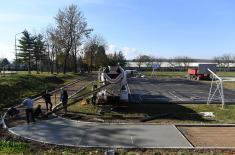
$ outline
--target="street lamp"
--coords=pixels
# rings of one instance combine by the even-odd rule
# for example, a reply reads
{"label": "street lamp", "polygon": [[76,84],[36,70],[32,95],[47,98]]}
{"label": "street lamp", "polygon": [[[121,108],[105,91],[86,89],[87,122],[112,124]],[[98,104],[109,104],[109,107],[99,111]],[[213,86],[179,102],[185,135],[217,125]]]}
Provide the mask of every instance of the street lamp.
{"label": "street lamp", "polygon": [[15,34],[15,71],[17,71],[17,50],[16,39],[17,35],[22,33],[23,32],[18,32],[20,33]]}

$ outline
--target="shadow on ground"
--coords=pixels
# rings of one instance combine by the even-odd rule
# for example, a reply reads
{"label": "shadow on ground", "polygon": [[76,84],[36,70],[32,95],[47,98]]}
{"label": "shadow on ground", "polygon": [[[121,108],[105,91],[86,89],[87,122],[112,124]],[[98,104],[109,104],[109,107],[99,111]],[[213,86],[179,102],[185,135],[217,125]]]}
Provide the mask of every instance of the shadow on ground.
{"label": "shadow on ground", "polygon": [[136,115],[141,114],[146,116],[145,118],[140,121],[144,121],[142,122],[149,121],[159,119],[175,120],[184,121],[206,122],[210,122],[212,120],[206,119],[204,118],[195,111],[191,109],[181,105],[173,103],[167,103],[165,104],[131,104],[127,107],[123,108],[117,108],[113,109],[113,111],[124,114],[129,115],[135,114]]}

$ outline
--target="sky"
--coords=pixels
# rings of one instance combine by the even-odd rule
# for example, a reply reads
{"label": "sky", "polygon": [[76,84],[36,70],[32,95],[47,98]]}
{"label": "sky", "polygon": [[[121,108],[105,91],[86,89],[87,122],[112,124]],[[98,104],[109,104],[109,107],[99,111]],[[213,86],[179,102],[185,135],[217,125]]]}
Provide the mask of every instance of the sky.
{"label": "sky", "polygon": [[193,58],[208,59],[225,54],[235,54],[235,0],[8,0],[1,2],[0,9],[0,58],[6,57],[10,60],[14,60],[15,35],[18,40],[21,35],[19,33],[26,29],[33,34],[44,32],[49,25],[55,25],[54,19],[59,9],[63,9],[67,6],[73,4],[77,5],[84,15],[88,23],[89,27],[94,29],[93,34],[101,35],[106,41],[108,46],[107,52],[110,53],[122,50],[127,59],[132,59],[141,54],[149,55],[157,57],[171,58],[177,56],[188,56]]}

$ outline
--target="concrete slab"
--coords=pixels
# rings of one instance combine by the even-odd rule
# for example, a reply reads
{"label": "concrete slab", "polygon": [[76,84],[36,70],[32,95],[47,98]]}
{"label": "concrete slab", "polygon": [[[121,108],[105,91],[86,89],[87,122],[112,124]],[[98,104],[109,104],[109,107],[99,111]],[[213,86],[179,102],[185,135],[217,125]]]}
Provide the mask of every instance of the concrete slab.
{"label": "concrete slab", "polygon": [[[187,79],[167,78],[157,79],[137,78],[132,78],[128,80],[128,84],[131,95],[131,101],[134,103],[163,103],[167,102],[184,103],[205,103],[207,102],[208,94],[210,89],[210,85],[209,84],[205,84],[201,82],[188,80]],[[225,102],[228,103],[235,103],[235,91],[227,89],[224,89]],[[215,99],[213,99],[212,103],[219,103],[221,102],[219,94],[215,94]]]}
{"label": "concrete slab", "polygon": [[33,140],[48,143],[62,145],[84,147],[99,147],[132,148],[153,148],[157,147],[162,148],[190,148],[192,147],[188,141],[182,135],[174,125],[147,125],[113,124],[109,124],[89,123],[79,122],[60,118],[50,119],[52,120],[41,121],[34,124],[17,126],[9,129],[9,131],[17,135]]}

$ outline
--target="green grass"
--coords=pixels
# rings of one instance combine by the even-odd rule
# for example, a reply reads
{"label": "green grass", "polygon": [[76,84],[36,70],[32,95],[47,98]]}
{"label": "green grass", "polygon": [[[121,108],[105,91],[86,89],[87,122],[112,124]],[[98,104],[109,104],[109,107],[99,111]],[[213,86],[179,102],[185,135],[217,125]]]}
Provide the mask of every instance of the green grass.
{"label": "green grass", "polygon": [[[78,102],[68,107],[68,111],[70,112],[74,112],[85,113],[96,114],[98,109],[94,106],[91,104],[89,104],[81,105],[81,102],[85,102],[90,103],[91,99],[92,96],[91,96],[89,97],[88,97],[82,101],[80,102]],[[93,85],[96,85],[94,84],[98,85],[98,81],[93,81],[91,84],[87,85],[85,89],[79,93],[78,92],[77,96],[81,96],[91,91],[93,87]]]}
{"label": "green grass", "polygon": [[[150,116],[152,116],[164,113],[168,113],[171,115],[164,117],[166,118],[161,118],[153,120],[152,122],[163,123],[203,123],[214,124],[212,123],[218,124],[231,123],[235,123],[235,105],[226,105],[223,110],[220,105],[216,105],[196,104],[172,104],[168,105],[161,105],[151,106],[148,108],[152,110],[145,113],[150,114]],[[213,112],[215,116],[216,117],[204,117],[199,114],[201,112]]]}
{"label": "green grass", "polygon": [[[211,104],[213,105],[199,104],[150,104],[144,105],[130,104],[129,107],[120,109],[115,109],[109,113],[105,113],[104,115],[99,115],[98,108],[90,104],[82,105],[79,103],[75,103],[69,110],[70,112],[81,113],[86,113],[93,114],[97,115],[97,118],[106,119],[113,119],[117,118],[122,119],[136,119],[140,120],[145,118],[145,116],[162,116],[151,121],[151,122],[162,123],[167,123],[171,124],[178,123],[207,123],[211,124],[214,123],[218,124],[231,123],[235,123],[235,105],[226,105],[224,109],[221,108],[221,105],[217,105]],[[204,117],[199,114],[201,112],[213,112],[215,116],[210,118]]]}
{"label": "green grass", "polygon": [[72,74],[67,74],[65,75],[61,74],[57,75],[53,75],[45,73],[41,74],[34,74],[30,75],[21,73],[22,74],[11,75],[2,77],[1,75],[0,80],[0,109],[4,107],[8,107],[12,105],[19,104],[20,101],[24,98],[28,96],[34,96],[41,93],[47,89],[51,90],[59,87],[77,78],[80,78],[80,76]]}
{"label": "green grass", "polygon": [[225,105],[224,109],[221,108],[221,105],[207,105],[203,104],[203,105],[190,104],[188,105],[184,105],[184,107],[191,109],[197,113],[202,112],[213,112],[215,116],[215,117],[208,120],[212,121],[209,123],[219,123],[223,124],[226,123],[230,124],[231,123],[235,123],[235,105]]}
{"label": "green grass", "polygon": [[[41,155],[39,154],[48,155],[85,155],[89,154],[102,155],[106,153],[104,152],[111,149],[91,148],[81,148],[67,147],[63,147],[49,146],[41,144],[32,144],[23,142],[19,142],[19,140],[11,141],[0,140],[0,154],[9,155],[16,154],[14,155],[19,154],[23,155],[24,154],[28,155],[28,154],[32,155],[36,154]],[[186,155],[191,154],[189,155],[204,154],[210,155],[217,154],[224,155],[229,154],[233,154],[235,150],[212,150],[200,149],[202,150],[185,149],[179,150],[181,149],[114,149],[117,154],[122,155],[135,155],[140,154],[153,155],[151,154],[159,155],[163,154],[174,155]]]}
{"label": "green grass", "polygon": [[235,77],[235,72],[217,72],[218,75],[222,77],[224,76],[225,77]]}
{"label": "green grass", "polygon": [[[97,107],[92,105],[93,104],[89,104],[81,105],[81,102],[77,102],[79,103],[76,103],[68,107],[68,111],[70,112],[79,113],[85,113],[94,114],[98,114],[98,109]],[[82,102],[84,102],[83,100]]]}
{"label": "green grass", "polygon": [[19,142],[11,141],[0,140],[0,154],[29,154],[30,150],[29,151],[29,146],[27,144]]}
{"label": "green grass", "polygon": [[[155,73],[157,76],[158,77],[183,77],[187,75],[187,71],[182,71],[184,72],[180,71],[176,72],[171,71],[173,72],[167,71],[155,71]],[[235,72],[217,72],[218,75],[222,77],[235,77]],[[140,72],[147,77],[151,77],[152,71],[143,71],[145,72]]]}
{"label": "green grass", "polygon": [[[167,72],[163,71],[159,72],[161,71],[155,71],[155,73],[154,74],[158,77],[183,77],[188,73],[184,72],[172,72],[166,71]],[[145,72],[141,72],[141,74],[145,75],[147,77],[151,77],[152,71],[143,71]]]}

